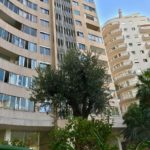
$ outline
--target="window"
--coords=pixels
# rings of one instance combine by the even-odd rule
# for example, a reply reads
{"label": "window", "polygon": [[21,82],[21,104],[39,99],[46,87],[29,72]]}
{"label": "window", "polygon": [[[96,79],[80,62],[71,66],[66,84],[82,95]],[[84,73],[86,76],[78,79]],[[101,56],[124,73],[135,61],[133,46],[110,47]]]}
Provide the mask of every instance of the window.
{"label": "window", "polygon": [[31,69],[35,69],[37,66],[37,61],[33,59],[31,59]]}
{"label": "window", "polygon": [[79,49],[84,50],[86,49],[85,44],[79,43],[78,44]]}
{"label": "window", "polygon": [[84,4],[85,5],[83,5],[85,10],[88,10],[92,12],[96,12],[95,9],[95,8],[89,6]]}
{"label": "window", "polygon": [[129,43],[129,46],[133,46],[133,43]]}
{"label": "window", "polygon": [[49,10],[48,10],[44,8],[40,8],[41,13],[49,15],[47,14],[49,14]]}
{"label": "window", "polygon": [[37,30],[33,28],[27,26],[23,24],[22,25],[21,31],[30,35],[35,36],[37,35]]}
{"label": "window", "polygon": [[28,0],[18,0],[19,2],[28,7],[32,9],[37,10],[37,4],[33,3]]}
{"label": "window", "polygon": [[50,48],[40,46],[40,53],[43,55],[50,55]]}
{"label": "window", "polygon": [[147,59],[143,59],[143,62],[148,62],[148,60]]}
{"label": "window", "polygon": [[73,5],[76,6],[80,5],[77,3],[79,2],[74,1],[73,0]]}
{"label": "window", "polygon": [[132,27],[132,31],[135,31],[136,30],[135,27]]}
{"label": "window", "polygon": [[50,39],[49,34],[42,32],[40,32],[40,35],[41,39],[45,40],[49,40]]}
{"label": "window", "polygon": [[49,0],[40,0],[41,2],[48,3]]}
{"label": "window", "polygon": [[125,37],[129,39],[131,37],[129,35],[125,35],[127,36]]}
{"label": "window", "polygon": [[49,21],[41,19],[40,18],[40,22],[42,26],[47,27],[49,26]]}
{"label": "window", "polygon": [[[30,21],[33,22],[37,22],[37,16],[35,16],[27,12],[26,12],[15,5],[11,2],[7,0],[5,0],[5,2],[4,5],[9,9],[15,13]],[[0,2],[4,2],[4,1],[0,1]]]}
{"label": "window", "polygon": [[127,31],[127,28],[124,28],[124,31]]}
{"label": "window", "polygon": [[81,37],[85,37],[84,36],[83,32],[77,31],[77,36]]}
{"label": "window", "polygon": [[40,63],[39,66],[41,69],[44,69],[48,67],[49,65],[44,63]]}
{"label": "window", "polygon": [[131,51],[132,54],[135,54],[135,51]]}
{"label": "window", "polygon": [[103,41],[102,37],[99,37],[92,34],[88,34],[88,39],[92,41],[94,41],[98,43],[103,43]]}
{"label": "window", "polygon": [[1,28],[0,29],[0,37],[9,42],[21,48],[27,49],[28,50],[32,52],[36,52],[37,48],[37,44],[27,41],[16,36],[8,32]]}
{"label": "window", "polygon": [[80,11],[76,10],[75,10],[72,12],[76,15],[80,15]]}
{"label": "window", "polygon": [[91,15],[87,14],[85,14],[85,17],[90,20],[98,22],[96,21],[98,21],[97,18]]}
{"label": "window", "polygon": [[21,56],[19,56],[19,65],[21,66],[25,66],[25,57]]}
{"label": "window", "polygon": [[2,69],[0,69],[0,81],[3,81],[4,79],[4,70]]}
{"label": "window", "polygon": [[94,3],[94,0],[83,0],[86,2],[90,3]]}
{"label": "window", "polygon": [[82,26],[82,22],[78,20],[75,20],[75,24],[81,26]]}
{"label": "window", "polygon": [[10,73],[9,76],[9,83],[15,85],[17,85],[17,75],[14,73]]}
{"label": "window", "polygon": [[2,107],[11,109],[16,110],[24,110],[32,112],[34,111],[34,102],[32,102],[29,100],[28,99],[14,96],[1,93],[0,94],[0,106]]}
{"label": "window", "polygon": [[139,51],[143,54],[144,54],[144,50]]}
{"label": "window", "polygon": [[19,65],[25,67],[32,69],[35,69],[37,65],[37,61],[33,59],[28,58],[21,56],[19,56]]}

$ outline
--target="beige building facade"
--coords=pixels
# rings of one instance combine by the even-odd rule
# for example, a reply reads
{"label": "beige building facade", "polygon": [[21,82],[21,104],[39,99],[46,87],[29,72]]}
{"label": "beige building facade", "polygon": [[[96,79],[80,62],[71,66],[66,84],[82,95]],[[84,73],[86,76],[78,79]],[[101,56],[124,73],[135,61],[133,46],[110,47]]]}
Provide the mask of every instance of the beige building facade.
{"label": "beige building facade", "polygon": [[126,112],[130,104],[135,102],[138,103],[136,96],[137,91],[136,87],[135,87],[138,81],[137,76],[139,74],[143,71],[150,67],[150,58],[149,37],[150,30],[149,26],[150,22],[149,18],[142,16],[139,14],[133,14],[129,16],[122,16],[122,13],[120,9],[119,12],[119,17],[110,20],[106,22],[103,28],[103,35],[109,62],[113,78],[116,87],[118,98],[121,100],[120,103],[122,113]]}
{"label": "beige building facade", "polygon": [[[14,139],[20,139],[27,142],[29,146],[35,150],[45,150],[48,143],[46,139],[48,132],[53,125],[53,117],[44,113],[39,112],[35,109],[34,102],[30,101],[30,92],[29,88],[32,83],[32,78],[37,75],[35,68],[38,67],[45,68],[47,65],[51,65],[56,68],[60,64],[67,49],[77,46],[82,51],[90,50],[99,55],[99,59],[106,67],[111,81],[111,73],[110,73],[108,61],[101,30],[96,12],[95,4],[93,0],[0,0],[0,119],[0,140],[12,141]],[[117,98],[113,81],[110,82],[112,98],[110,102],[112,106],[112,112],[116,119],[120,119],[119,101]],[[118,128],[121,124],[118,126],[116,121],[115,127]]]}

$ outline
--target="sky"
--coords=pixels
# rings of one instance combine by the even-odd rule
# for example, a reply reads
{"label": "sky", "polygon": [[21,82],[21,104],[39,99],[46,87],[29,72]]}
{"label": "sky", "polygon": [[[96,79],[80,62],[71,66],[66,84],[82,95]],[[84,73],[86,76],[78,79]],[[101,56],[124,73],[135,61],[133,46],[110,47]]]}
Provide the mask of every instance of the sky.
{"label": "sky", "polygon": [[97,9],[97,12],[100,20],[100,24],[102,25],[108,20],[112,18],[117,17],[118,13],[118,9],[122,9],[123,15],[128,15],[134,13],[140,13],[142,15],[146,15],[144,16],[150,17],[150,0],[95,0],[96,5]]}

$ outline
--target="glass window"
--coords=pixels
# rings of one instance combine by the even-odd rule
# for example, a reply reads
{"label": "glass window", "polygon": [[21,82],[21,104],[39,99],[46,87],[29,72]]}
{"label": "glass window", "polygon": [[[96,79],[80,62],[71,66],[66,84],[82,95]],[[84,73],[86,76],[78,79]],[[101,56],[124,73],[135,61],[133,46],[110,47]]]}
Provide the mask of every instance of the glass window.
{"label": "glass window", "polygon": [[34,102],[29,100],[28,101],[28,110],[32,112],[34,111]]}
{"label": "glass window", "polygon": [[17,85],[17,75],[13,73],[10,73],[9,76],[9,83],[12,84]]}
{"label": "glass window", "polygon": [[77,36],[81,37],[85,37],[84,36],[83,32],[77,31]]}
{"label": "glass window", "polygon": [[21,56],[19,56],[19,65],[21,66],[25,66],[25,57]]}
{"label": "glass window", "polygon": [[40,8],[41,12],[41,13],[45,14],[49,14],[49,10],[48,10],[44,8]]}
{"label": "glass window", "polygon": [[82,26],[82,22],[78,20],[75,20],[76,25]]}
{"label": "glass window", "polygon": [[78,43],[80,44],[78,44],[79,48],[80,49],[85,50],[86,49],[85,44]]}
{"label": "glass window", "polygon": [[102,37],[99,37],[92,34],[88,34],[88,36],[89,40],[94,41],[98,43],[103,43],[103,41]]}
{"label": "glass window", "polygon": [[49,21],[41,19],[40,18],[40,22],[42,26],[47,27],[49,26]]}
{"label": "glass window", "polygon": [[50,55],[50,48],[40,46],[40,53],[43,55]]}
{"label": "glass window", "polygon": [[31,61],[31,69],[35,69],[37,66],[37,61],[33,59]]}
{"label": "glass window", "polygon": [[40,35],[41,39],[45,40],[49,40],[50,39],[49,34],[41,32],[40,31]]}
{"label": "glass window", "polygon": [[10,107],[11,109],[15,109],[15,105],[16,97],[14,96],[10,96]]}
{"label": "glass window", "polygon": [[74,1],[73,0],[73,5],[76,6],[80,5],[77,3],[79,2]]}
{"label": "glass window", "polygon": [[0,69],[0,81],[3,81],[4,79],[4,70],[2,69]]}
{"label": "glass window", "polygon": [[4,95],[3,98],[3,107],[5,108],[9,108],[10,102],[10,96],[6,95]]}
{"label": "glass window", "polygon": [[20,106],[20,110],[26,110],[26,99],[25,98],[21,98]]}
{"label": "glass window", "polygon": [[19,110],[20,101],[20,97],[17,97],[16,100],[15,105],[15,109],[18,110]]}
{"label": "glass window", "polygon": [[76,10],[75,10],[72,12],[76,15],[80,15],[80,11]]}
{"label": "glass window", "polygon": [[38,51],[37,50],[37,45],[34,43],[29,42],[28,45],[28,47],[29,51],[34,52]]}
{"label": "glass window", "polygon": [[3,107],[3,95],[4,94],[0,93],[0,107]]}

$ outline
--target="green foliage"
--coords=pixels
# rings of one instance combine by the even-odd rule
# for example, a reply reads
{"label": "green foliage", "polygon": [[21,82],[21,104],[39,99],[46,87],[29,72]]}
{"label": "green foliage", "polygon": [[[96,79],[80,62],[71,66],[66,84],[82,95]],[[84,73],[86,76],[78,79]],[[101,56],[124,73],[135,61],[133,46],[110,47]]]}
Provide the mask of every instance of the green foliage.
{"label": "green foliage", "polygon": [[108,144],[108,140],[111,134],[112,127],[108,124],[101,121],[89,121],[85,119],[77,118],[79,119],[70,120],[66,127],[64,129],[56,128],[50,133],[50,142],[50,149],[53,150],[63,150],[61,149],[70,150],[117,150],[117,147],[115,146],[111,146]]}
{"label": "green foliage", "polygon": [[11,142],[11,144],[12,146],[25,147],[27,146],[24,142],[18,139],[13,139]]}
{"label": "green foliage", "polygon": [[124,136],[129,145],[133,146],[134,148],[134,144],[137,150],[137,148],[141,150],[142,150],[144,146],[149,146],[145,144],[148,144],[150,140],[150,69],[149,69],[143,73],[144,74],[138,76],[139,80],[139,82],[137,85],[138,90],[137,94],[137,98],[139,98],[140,104],[141,105],[138,105],[134,104],[130,106],[126,114],[123,116],[124,122],[127,126],[123,132],[124,134]]}
{"label": "green foliage", "polygon": [[51,99],[53,106],[62,109],[66,109],[71,108],[73,112],[73,115],[77,117],[80,116],[87,118],[89,114],[93,112],[97,113],[101,112],[105,108],[108,103],[107,102],[109,98],[108,89],[104,86],[108,79],[108,77],[105,73],[105,69],[104,66],[100,65],[98,61],[97,57],[88,52],[86,54],[80,52],[76,50],[69,50],[65,56],[63,62],[58,70],[53,69],[52,67],[48,67],[48,68],[44,70],[38,69],[38,77],[35,77],[32,88],[32,99],[36,102],[44,102],[46,98],[47,100]]}
{"label": "green foliage", "polygon": [[138,76],[138,78],[140,82],[141,83],[137,84],[138,90],[137,95],[137,99],[138,97],[140,101],[140,105],[143,107],[150,107],[150,69],[148,69],[148,70],[143,73],[143,74]]}
{"label": "green foliage", "polygon": [[[19,150],[26,148],[26,150],[27,150],[28,145],[22,141],[18,139],[13,139],[13,140],[9,142],[7,141],[2,141],[4,140],[0,141],[0,145],[5,148],[2,148],[4,149],[21,149]],[[5,146],[6,146],[7,147],[5,147]]]}
{"label": "green foliage", "polygon": [[128,141],[132,142],[136,141],[135,142],[145,141],[150,140],[150,107],[148,110],[148,108],[143,110],[142,108],[135,104],[130,106],[127,113],[123,116],[124,122],[127,126],[125,130],[124,131],[124,136]]}

